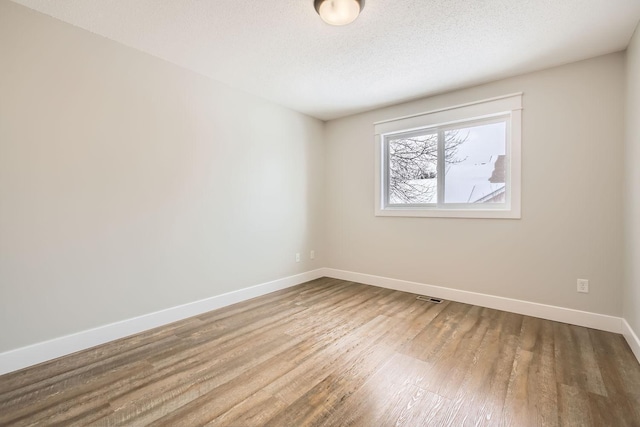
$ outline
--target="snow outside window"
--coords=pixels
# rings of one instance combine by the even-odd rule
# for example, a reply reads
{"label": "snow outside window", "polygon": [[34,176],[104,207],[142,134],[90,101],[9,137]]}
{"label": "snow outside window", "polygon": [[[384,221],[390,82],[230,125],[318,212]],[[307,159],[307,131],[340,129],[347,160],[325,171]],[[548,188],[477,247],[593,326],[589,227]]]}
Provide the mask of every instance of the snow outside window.
{"label": "snow outside window", "polygon": [[376,216],[423,216],[489,218],[520,218],[520,151],[521,93],[489,100],[388,121],[376,123]]}

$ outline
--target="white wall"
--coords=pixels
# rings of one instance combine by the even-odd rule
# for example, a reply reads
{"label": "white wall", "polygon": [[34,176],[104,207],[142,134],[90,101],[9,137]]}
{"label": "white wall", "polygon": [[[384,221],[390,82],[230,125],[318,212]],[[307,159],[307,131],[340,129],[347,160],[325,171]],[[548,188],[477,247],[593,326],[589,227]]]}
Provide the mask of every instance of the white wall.
{"label": "white wall", "polygon": [[[468,89],[381,109],[328,122],[326,128],[326,206],[328,267],[517,299],[618,316],[622,313],[621,289],[622,277],[622,150],[624,106],[624,54],[618,53]],[[524,91],[523,110],[522,220],[511,220],[374,217],[374,122],[484,99]],[[576,278],[590,279],[590,294],[576,294]]]}
{"label": "white wall", "polygon": [[627,89],[625,155],[625,208],[625,268],[624,305],[624,317],[638,337],[640,337],[640,25],[636,30],[633,38],[627,50]]}
{"label": "white wall", "polygon": [[[323,265],[321,209],[323,161],[323,123],[224,86],[191,72],[6,1],[0,3],[0,352],[317,268]],[[294,253],[313,249],[318,253],[315,261],[294,262]]]}

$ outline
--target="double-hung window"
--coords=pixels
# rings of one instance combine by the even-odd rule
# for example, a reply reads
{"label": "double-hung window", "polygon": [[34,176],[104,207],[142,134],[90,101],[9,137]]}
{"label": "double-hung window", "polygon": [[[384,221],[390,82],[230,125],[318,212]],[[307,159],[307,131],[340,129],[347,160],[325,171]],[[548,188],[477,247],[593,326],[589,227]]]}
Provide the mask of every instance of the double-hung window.
{"label": "double-hung window", "polygon": [[415,216],[485,218],[520,218],[520,156],[522,93],[382,122],[375,123],[376,143],[376,216]]}

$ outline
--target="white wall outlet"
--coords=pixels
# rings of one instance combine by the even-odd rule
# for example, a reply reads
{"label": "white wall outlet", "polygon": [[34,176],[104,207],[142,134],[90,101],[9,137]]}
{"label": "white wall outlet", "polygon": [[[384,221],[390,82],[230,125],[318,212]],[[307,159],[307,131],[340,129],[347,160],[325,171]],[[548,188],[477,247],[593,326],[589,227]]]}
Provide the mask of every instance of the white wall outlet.
{"label": "white wall outlet", "polygon": [[312,250],[310,252],[310,258],[311,260],[315,259],[315,252],[316,251]]}
{"label": "white wall outlet", "polygon": [[296,253],[295,256],[295,260],[296,262],[300,262],[300,253]]}
{"label": "white wall outlet", "polygon": [[589,293],[589,281],[586,279],[577,279],[577,292],[582,293]]}

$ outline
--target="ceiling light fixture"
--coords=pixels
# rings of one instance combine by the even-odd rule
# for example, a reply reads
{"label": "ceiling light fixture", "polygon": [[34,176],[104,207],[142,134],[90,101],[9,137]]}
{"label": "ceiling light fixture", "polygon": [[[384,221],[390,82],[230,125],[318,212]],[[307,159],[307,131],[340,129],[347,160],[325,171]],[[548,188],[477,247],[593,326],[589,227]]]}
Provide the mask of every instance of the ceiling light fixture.
{"label": "ceiling light fixture", "polygon": [[323,20],[328,24],[337,26],[349,24],[355,20],[364,7],[364,0],[314,0],[314,6],[317,12]]}

